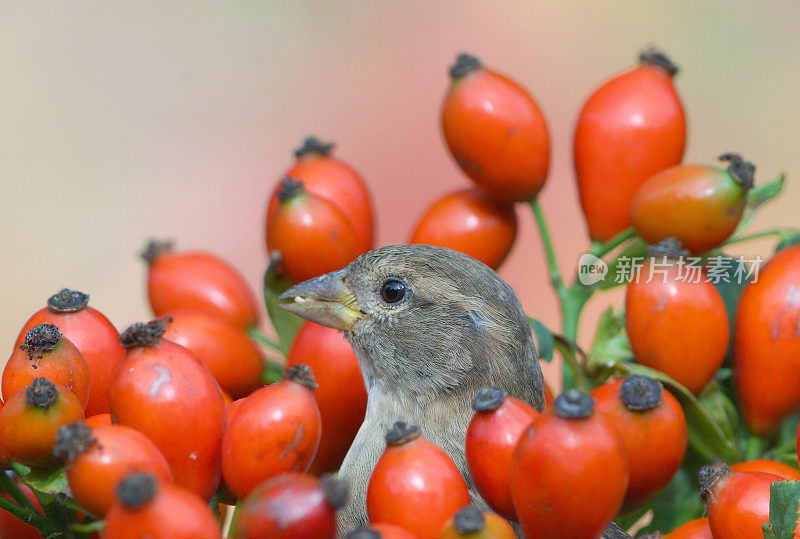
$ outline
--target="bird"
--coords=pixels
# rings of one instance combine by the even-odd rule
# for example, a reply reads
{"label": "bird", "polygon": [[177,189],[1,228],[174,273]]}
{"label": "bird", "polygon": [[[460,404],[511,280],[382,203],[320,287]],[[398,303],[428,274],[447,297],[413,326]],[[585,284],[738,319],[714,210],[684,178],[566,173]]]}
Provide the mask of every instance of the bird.
{"label": "bird", "polygon": [[360,365],[369,397],[365,417],[337,475],[349,481],[351,490],[348,504],[339,513],[340,533],[367,525],[366,496],[370,476],[385,447],[385,433],[400,420],[418,426],[425,437],[446,452],[462,472],[474,502],[488,510],[469,477],[464,449],[467,427],[473,415],[471,402],[481,387],[496,386],[539,411],[544,409],[543,378],[532,333],[527,317],[514,290],[491,268],[460,252],[436,246],[414,244],[384,246],[364,253],[343,269],[300,283],[281,294],[282,307],[308,320],[341,330],[352,346]]}

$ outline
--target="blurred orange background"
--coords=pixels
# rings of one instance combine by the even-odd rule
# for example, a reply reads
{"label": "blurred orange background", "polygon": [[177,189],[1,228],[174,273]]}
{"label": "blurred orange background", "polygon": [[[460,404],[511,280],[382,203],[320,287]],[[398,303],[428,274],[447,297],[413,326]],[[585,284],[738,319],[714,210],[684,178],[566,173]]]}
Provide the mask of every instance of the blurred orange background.
{"label": "blurred orange background", "polygon": [[[686,161],[709,163],[722,151],[739,151],[759,165],[756,181],[766,182],[782,170],[790,171],[787,193],[759,216],[752,228],[796,225],[800,188],[790,173],[800,169],[796,127],[800,124],[799,4],[788,1],[632,2],[628,1],[340,2],[150,2],[122,4],[93,1],[63,3],[7,1],[0,3],[0,210],[2,241],[0,337],[9,352],[20,326],[50,295],[65,286],[91,293],[91,304],[108,315],[118,328],[150,317],[144,292],[145,266],[136,256],[148,237],[175,238],[178,249],[206,249],[234,262],[257,290],[266,259],[263,224],[267,194],[293,160],[291,151],[307,133],[337,141],[336,153],[361,171],[371,186],[378,212],[379,244],[406,242],[416,219],[433,198],[467,183],[445,148],[439,129],[439,107],[448,83],[446,71],[458,51],[468,51],[528,86],[546,113],[554,149],[551,174],[541,197],[555,236],[559,261],[570,276],[588,243],[571,170],[571,138],[574,120],[585,96],[605,78],[633,65],[638,51],[650,43],[664,48],[682,69],[675,80],[688,114],[690,135]],[[557,306],[547,281],[541,248],[529,208],[519,206],[521,234],[500,274],[516,288],[527,311],[551,326],[558,326]],[[620,304],[620,293],[594,297],[584,320],[581,342],[591,338],[592,319],[608,304]],[[737,254],[768,254],[769,243],[740,247]]]}

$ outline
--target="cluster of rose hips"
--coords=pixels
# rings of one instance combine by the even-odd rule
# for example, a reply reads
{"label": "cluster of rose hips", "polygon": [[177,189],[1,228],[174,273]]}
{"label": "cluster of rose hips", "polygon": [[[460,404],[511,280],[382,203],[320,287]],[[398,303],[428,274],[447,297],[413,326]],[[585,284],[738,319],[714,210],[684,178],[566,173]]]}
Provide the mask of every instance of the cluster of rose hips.
{"label": "cluster of rose hips", "polygon": [[[549,250],[548,261],[561,303],[574,306],[557,341],[566,359],[582,354],[562,392],[542,413],[490,386],[477,393],[465,448],[471,479],[493,513],[471,506],[466,481],[449,457],[414,426],[399,422],[386,434],[386,448],[371,477],[366,500],[371,526],[351,533],[353,538],[514,537],[513,521],[527,537],[598,537],[616,516],[646,507],[687,464],[697,463],[708,514],[685,524],[664,537],[761,537],[761,524],[770,521],[770,497],[775,481],[800,479],[797,467],[758,457],[777,452],[774,434],[800,407],[800,248],[796,232],[781,228],[782,249],[731,306],[713,283],[680,279],[681,261],[688,253],[704,256],[741,237],[737,232],[754,208],[776,193],[753,195],[754,166],[736,154],[722,154],[727,168],[681,165],[686,139],[685,115],[671,80],[677,69],[661,52],[642,53],[640,65],[607,81],[590,95],[576,122],[574,148],[576,175],[595,255],[640,252],[648,242],[668,262],[664,280],[628,283],[625,314],[584,353],[575,342],[579,309],[597,288],[575,284],[567,289]],[[374,213],[366,183],[352,167],[331,155],[332,146],[309,136],[269,200],[265,231],[271,264],[266,277],[266,301],[280,342],[275,343],[258,332],[258,302],[241,275],[225,261],[204,252],[175,252],[169,243],[151,242],[143,254],[148,264],[148,296],[156,320],[129,326],[122,334],[76,290],[62,289],[24,324],[2,376],[0,459],[7,471],[0,475],[0,537],[86,536],[99,531],[103,537],[219,537],[225,528],[234,537],[334,537],[337,508],[347,501],[347,484],[334,477],[364,417],[368,396],[352,349],[338,332],[269,309],[280,288],[338,269],[374,246]],[[462,54],[450,70],[452,81],[442,108],[443,134],[452,155],[476,187],[445,195],[427,208],[409,241],[457,249],[498,269],[514,244],[517,227],[514,202],[531,203],[548,248],[545,220],[536,198],[547,177],[551,147],[546,122],[535,100],[521,85]],[[740,428],[738,414],[764,450],[739,463],[736,434],[727,434],[715,409],[731,403],[734,428]],[[720,375],[733,340],[732,384]],[[721,441],[724,451],[705,445],[705,438]],[[537,333],[541,348],[549,336]]]}

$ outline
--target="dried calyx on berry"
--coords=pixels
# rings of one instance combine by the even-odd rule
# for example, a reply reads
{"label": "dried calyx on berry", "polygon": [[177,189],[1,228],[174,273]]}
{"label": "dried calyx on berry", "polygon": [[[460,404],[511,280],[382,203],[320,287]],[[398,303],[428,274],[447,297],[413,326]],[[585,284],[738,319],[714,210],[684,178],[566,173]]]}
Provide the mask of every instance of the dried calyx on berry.
{"label": "dried calyx on berry", "polygon": [[698,479],[701,487],[700,496],[706,502],[715,484],[733,473],[730,467],[721,461],[715,461],[710,464],[701,468],[698,473]]}
{"label": "dried calyx on berry", "polygon": [[746,190],[751,189],[754,185],[754,177],[756,166],[751,162],[745,160],[739,153],[724,153],[717,158],[721,161],[729,163],[727,169],[728,174],[741,186]]}
{"label": "dried calyx on berry", "polygon": [[558,395],[553,404],[555,413],[560,417],[567,419],[582,419],[590,417],[594,411],[594,402],[591,396],[583,392],[576,389],[570,389]]}
{"label": "dried calyx on berry", "polygon": [[59,427],[56,436],[56,444],[53,451],[55,457],[65,460],[68,463],[72,462],[79,456],[91,448],[98,440],[92,436],[92,430],[82,420],[74,423],[69,424]]}
{"label": "dried calyx on berry", "polygon": [[620,397],[625,407],[633,411],[644,411],[651,410],[658,407],[662,403],[663,388],[662,384],[656,380],[646,376],[636,375],[628,378],[620,385]]}
{"label": "dried calyx on berry", "polygon": [[158,344],[166,329],[166,324],[171,323],[173,319],[170,317],[156,319],[146,323],[134,323],[123,331],[120,335],[119,340],[124,348],[154,346]]}
{"label": "dried calyx on berry", "polygon": [[690,255],[689,251],[683,248],[682,244],[676,237],[668,237],[655,244],[647,246],[647,256],[651,258],[660,257],[664,257],[677,260],[684,258]]}
{"label": "dried calyx on berry", "polygon": [[64,288],[47,299],[47,303],[48,307],[51,311],[63,313],[76,312],[81,310],[87,306],[89,299],[89,295],[79,291]]}
{"label": "dried calyx on berry", "polygon": [[459,53],[455,62],[449,69],[449,75],[453,80],[457,80],[482,67],[481,61],[475,56],[465,53]]}
{"label": "dried calyx on berry", "polygon": [[151,474],[143,472],[137,472],[128,475],[119,482],[116,488],[116,497],[124,507],[131,510],[138,509],[146,505],[155,495],[157,491],[156,479]]}
{"label": "dried calyx on berry", "polygon": [[40,377],[35,379],[30,385],[25,388],[25,395],[26,405],[30,407],[38,407],[46,410],[55,403],[59,395],[58,389],[53,382],[45,378]]}
{"label": "dried calyx on berry", "polygon": [[140,254],[141,258],[145,260],[150,265],[161,255],[172,250],[173,246],[172,240],[163,240],[149,239],[145,248]]}
{"label": "dried calyx on berry", "polygon": [[305,190],[303,183],[297,179],[286,176],[281,182],[278,191],[276,195],[279,202],[284,202],[293,198],[304,192]]}
{"label": "dried calyx on berry", "polygon": [[501,406],[507,397],[507,393],[501,388],[494,386],[487,386],[480,389],[477,393],[472,402],[473,411],[480,413],[492,412]]}
{"label": "dried calyx on berry", "polygon": [[650,47],[638,55],[639,59],[642,63],[656,66],[663,69],[668,73],[670,77],[674,76],[679,70],[678,66],[672,62],[670,58],[662,51],[655,47]]}
{"label": "dried calyx on berry", "polygon": [[328,156],[335,145],[334,142],[324,143],[314,136],[307,136],[304,140],[301,146],[294,150],[294,154],[298,160],[299,159],[307,155],[313,155]]}
{"label": "dried calyx on berry", "polygon": [[29,359],[42,358],[44,353],[50,352],[56,348],[62,338],[62,334],[56,325],[51,323],[39,324],[27,331],[23,342],[18,348],[27,352]]}
{"label": "dried calyx on berry", "polygon": [[335,474],[326,474],[321,477],[319,481],[321,487],[325,493],[328,504],[334,509],[338,509],[344,506],[347,502],[350,490],[348,481],[344,479],[338,479]]}
{"label": "dried calyx on berry", "polygon": [[480,532],[485,528],[485,517],[483,512],[470,504],[457,512],[454,516],[454,524],[457,531],[461,534],[468,534]]}
{"label": "dried calyx on berry", "polygon": [[399,421],[394,423],[391,429],[386,433],[385,438],[387,445],[394,446],[399,446],[414,440],[418,438],[421,434],[420,428],[415,425],[410,425],[403,421]]}
{"label": "dried calyx on berry", "polygon": [[284,379],[293,381],[302,385],[313,391],[317,389],[318,385],[311,369],[308,365],[302,364],[296,364],[287,369],[283,374]]}

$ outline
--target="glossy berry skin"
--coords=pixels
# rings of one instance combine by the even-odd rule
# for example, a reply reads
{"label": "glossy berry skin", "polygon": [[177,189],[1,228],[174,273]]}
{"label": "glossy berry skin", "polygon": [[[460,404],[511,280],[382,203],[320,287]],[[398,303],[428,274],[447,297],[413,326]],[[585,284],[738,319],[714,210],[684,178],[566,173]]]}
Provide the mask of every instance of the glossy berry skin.
{"label": "glossy berry skin", "polygon": [[644,61],[637,67],[616,76],[605,82],[590,95],[580,111],[575,127],[573,155],[581,202],[591,239],[604,242],[631,225],[631,204],[638,189],[652,176],[662,170],[679,164],[683,156],[686,139],[686,122],[683,107],[672,83],[672,70]]}
{"label": "glossy berry skin", "polygon": [[[366,252],[374,246],[375,223],[373,206],[370,193],[362,176],[352,167],[340,159],[331,155],[332,144],[324,144],[313,137],[308,137],[302,146],[295,151],[297,159],[296,164],[284,175],[301,181],[308,191],[335,204],[347,218],[355,231],[358,254]],[[268,231],[279,204],[277,195],[280,187],[279,183],[273,190],[268,207],[266,228]]]}
{"label": "glossy berry skin", "polygon": [[478,189],[462,189],[446,195],[435,201],[425,212],[419,220],[409,242],[413,244],[425,244],[448,248],[462,252],[480,261],[494,269],[498,269],[506,258],[514,244],[517,231],[517,220],[513,205],[494,201]]}
{"label": "glossy berry skin", "polygon": [[184,347],[159,337],[156,343],[148,345],[136,345],[129,348],[113,382],[111,394],[111,413],[115,423],[134,428],[147,436],[161,451],[169,463],[175,483],[203,498],[211,497],[220,482],[220,461],[222,437],[226,423],[226,411],[220,390],[209,369]]}
{"label": "glossy berry skin", "polygon": [[583,418],[565,418],[556,413],[560,402],[574,390],[570,390],[557,398],[552,408],[541,414],[523,434],[517,447],[511,471],[511,483],[512,495],[519,522],[526,537],[549,538],[578,537],[598,537],[621,507],[628,483],[628,475],[626,458],[616,432],[596,413]]}
{"label": "glossy berry skin", "polygon": [[800,472],[798,469],[781,462],[765,459],[754,459],[737,463],[730,466],[733,472],[761,472],[776,475],[786,480],[796,481],[800,480]]}
{"label": "glossy berry skin", "polygon": [[370,521],[397,525],[422,539],[434,538],[448,520],[461,508],[470,502],[468,489],[460,472],[448,455],[438,447],[421,436],[417,437],[400,445],[388,445],[374,468],[367,488],[367,511]]}
{"label": "glossy berry skin", "polygon": [[227,423],[230,424],[234,415],[245,401],[246,401],[247,397],[242,397],[244,398],[238,399],[228,404],[226,407]]}
{"label": "glossy berry skin", "polygon": [[675,237],[693,254],[701,254],[719,246],[732,235],[740,221],[745,208],[748,188],[741,184],[725,169],[699,165],[679,165],[659,172],[644,183],[635,195],[631,207],[631,220],[637,234],[651,245],[666,238]]}
{"label": "glossy berry skin", "polygon": [[516,520],[516,512],[513,505],[510,482],[512,461],[516,447],[522,434],[539,414],[536,410],[527,404],[508,395],[496,409],[475,413],[467,429],[465,450],[468,470],[477,490],[491,508],[506,519]]}
{"label": "glossy berry skin", "polygon": [[269,251],[281,251],[281,269],[290,281],[298,283],[344,267],[360,254],[354,227],[340,209],[330,201],[306,191],[302,184],[290,178],[286,178],[282,183],[281,191],[288,194],[280,196],[282,200],[275,212],[267,233],[267,246]]}
{"label": "glossy berry skin", "polygon": [[516,535],[510,523],[494,513],[484,511],[483,516],[484,521],[481,528],[475,531],[460,530],[455,516],[449,520],[439,532],[436,539],[458,539],[462,538],[475,539],[516,539]]}
{"label": "glossy berry skin", "polygon": [[111,425],[113,424],[112,418],[110,413],[105,413],[103,414],[99,414],[92,416],[86,418],[84,422],[88,427],[93,428],[97,428],[102,426]]}
{"label": "glossy berry skin", "polygon": [[800,246],[793,246],[778,252],[759,273],[758,280],[745,286],[736,313],[734,343],[734,373],[737,391],[744,419],[749,429],[755,434],[766,435],[774,431],[782,420],[800,407],[800,379],[796,375],[800,366],[800,334],[797,330],[800,316]]}
{"label": "glossy berry skin", "polygon": [[492,197],[504,203],[526,200],[536,195],[543,186],[548,174],[550,155],[549,133],[543,113],[530,93],[517,82],[480,64],[477,58],[462,53],[450,71],[452,82],[445,97],[441,114],[443,134],[450,151],[462,170],[475,184]]}
{"label": "glossy berry skin", "polygon": [[33,468],[54,462],[52,451],[56,441],[56,434],[60,426],[84,419],[81,403],[75,395],[60,384],[53,384],[57,392],[52,403],[45,407],[33,405],[26,400],[26,390],[15,393],[6,401],[0,412],[0,443],[11,460]]}
{"label": "glossy berry skin", "polygon": [[[664,269],[661,257],[655,257],[658,267],[654,267],[651,281],[647,282],[651,272],[651,263],[648,259],[642,266],[639,279],[632,279],[627,287],[626,300],[626,326],[632,350],[637,362],[667,374],[697,395],[712,378],[724,360],[729,341],[729,324],[724,303],[715,286],[702,275],[697,282],[680,276],[678,263],[671,263]],[[657,272],[662,270],[666,271],[666,277]]]}
{"label": "glossy berry skin", "polygon": [[204,252],[174,252],[170,243],[151,242],[142,256],[148,263],[147,289],[151,307],[155,315],[160,317],[172,309],[187,308],[218,314],[243,330],[258,324],[258,303],[246,280],[233,266],[215,255]]}
{"label": "glossy berry skin", "polygon": [[297,333],[287,356],[287,367],[304,363],[312,369],[318,388],[313,392],[319,409],[322,425],[322,432],[318,450],[308,471],[316,475],[337,471],[363,421],[367,403],[367,395],[362,374],[352,347],[338,330],[307,321]]}
{"label": "glossy berry skin", "polygon": [[315,401],[312,389],[303,383],[290,378],[286,378],[280,382],[258,390],[246,398],[230,420],[223,442],[222,466],[225,483],[238,498],[245,498],[261,483],[284,472],[306,472],[318,448],[321,430],[319,410]]}
{"label": "glossy berry skin", "polygon": [[204,501],[195,494],[181,487],[165,482],[158,482],[155,496],[142,507],[134,509],[126,508],[117,498],[107,513],[102,535],[104,539],[138,539],[144,537],[151,539],[219,539],[221,535],[218,521]]}
{"label": "glossy berry skin", "polygon": [[289,539],[305,537],[324,539],[333,539],[336,535],[337,522],[336,517],[336,507],[332,505],[325,490],[318,479],[312,476],[298,473],[286,473],[273,478],[258,486],[243,502],[236,528],[235,539],[257,539],[267,537],[277,539]]}
{"label": "glossy berry skin", "polygon": [[[24,522],[7,511],[0,509],[0,539],[42,539],[44,536],[34,527]],[[18,483],[18,487],[37,509],[41,513],[43,509],[30,488],[25,485]],[[0,496],[12,502],[17,503],[7,492],[0,492]],[[6,473],[5,471],[0,473]]]}
{"label": "glossy berry skin", "polygon": [[762,524],[769,521],[769,507],[770,485],[781,478],[775,475],[761,472],[734,472],[728,476],[720,479],[709,489],[710,494],[705,497],[710,527],[713,537],[737,539],[763,539]]}
{"label": "glossy berry skin", "polygon": [[109,396],[111,381],[117,367],[124,355],[124,350],[118,339],[119,333],[111,322],[99,311],[84,303],[82,295],[88,303],[88,297],[78,292],[65,289],[51,297],[48,302],[48,306],[35,313],[24,325],[15,344],[15,349],[22,343],[28,330],[41,323],[54,323],[66,338],[77,347],[87,364],[91,382],[91,387],[85,412],[87,416],[109,412]]}
{"label": "glossy berry skin", "polygon": [[155,444],[143,434],[129,427],[122,425],[111,425],[91,429],[91,438],[96,440],[87,450],[65,465],[65,472],[72,495],[81,506],[96,517],[103,517],[113,504],[115,488],[118,482],[132,472],[149,472],[162,482],[172,482],[172,474],[167,460]]}
{"label": "glossy berry skin", "polygon": [[35,378],[43,377],[68,389],[77,396],[83,408],[87,405],[91,388],[90,372],[87,364],[77,347],[62,334],[58,342],[52,350],[42,352],[39,358],[35,352],[32,357],[27,350],[22,350],[17,345],[5,366],[2,376],[2,388],[3,400],[7,401],[15,393],[23,390],[32,383]]}
{"label": "glossy berry skin", "polygon": [[592,396],[595,400],[595,409],[617,432],[628,460],[629,481],[625,499],[625,506],[632,508],[658,492],[667,485],[681,465],[687,446],[688,436],[686,420],[681,407],[677,400],[667,391],[662,391],[660,404],[651,409],[638,411],[629,409],[623,402],[620,396],[620,388],[625,380],[618,380],[603,384],[593,391]]}
{"label": "glossy berry skin", "polygon": [[682,525],[671,532],[662,536],[662,539],[713,539],[710,528],[708,517],[703,517],[691,520]]}
{"label": "glossy berry skin", "polygon": [[262,355],[258,348],[242,329],[234,325],[224,318],[211,313],[188,309],[168,310],[163,316],[172,320],[168,324],[163,338],[181,345],[188,349],[209,368],[223,391],[236,398],[245,396],[262,385],[263,361]]}

